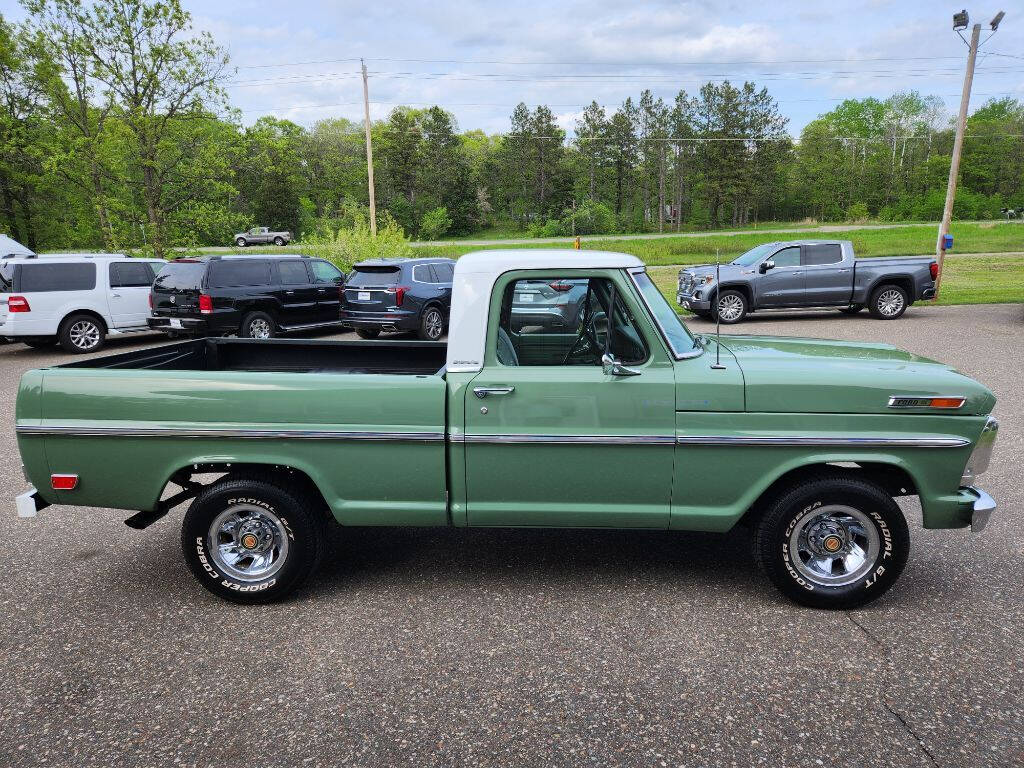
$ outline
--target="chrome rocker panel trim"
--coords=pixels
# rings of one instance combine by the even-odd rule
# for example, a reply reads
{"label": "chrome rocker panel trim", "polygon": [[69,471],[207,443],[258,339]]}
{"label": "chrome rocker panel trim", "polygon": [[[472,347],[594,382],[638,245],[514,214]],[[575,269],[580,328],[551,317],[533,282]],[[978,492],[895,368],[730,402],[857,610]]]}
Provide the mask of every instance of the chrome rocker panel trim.
{"label": "chrome rocker panel trim", "polygon": [[452,442],[495,444],[603,444],[744,446],[811,446],[867,448],[957,448],[969,445],[971,441],[961,438],[923,437],[919,438],[850,438],[783,436],[715,436],[627,435],[565,435],[543,434],[459,434],[448,437]]}
{"label": "chrome rocker panel trim", "polygon": [[290,429],[233,429],[229,428],[121,427],[67,425],[19,425],[15,426],[18,434],[31,435],[85,437],[131,437],[188,438],[265,439],[298,439],[352,441],[390,441],[443,442],[446,438],[444,432],[394,432]]}

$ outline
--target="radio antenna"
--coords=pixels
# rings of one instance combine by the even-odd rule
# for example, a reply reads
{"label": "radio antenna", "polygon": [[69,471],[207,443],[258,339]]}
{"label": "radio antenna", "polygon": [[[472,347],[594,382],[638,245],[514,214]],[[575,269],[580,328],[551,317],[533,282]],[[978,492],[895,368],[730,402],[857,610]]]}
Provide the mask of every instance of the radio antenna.
{"label": "radio antenna", "polygon": [[[720,363],[720,312],[717,306],[715,310],[716,324],[716,361],[710,368],[714,370],[724,370],[725,366]],[[720,250],[716,248],[716,284],[715,303],[718,304],[718,299],[720,292]]]}

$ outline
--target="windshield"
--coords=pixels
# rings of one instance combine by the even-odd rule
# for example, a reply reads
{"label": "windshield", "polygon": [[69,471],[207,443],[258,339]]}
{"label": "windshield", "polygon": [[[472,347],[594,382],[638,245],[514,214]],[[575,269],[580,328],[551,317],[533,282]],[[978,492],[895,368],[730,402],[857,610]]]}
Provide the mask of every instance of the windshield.
{"label": "windshield", "polygon": [[680,356],[690,352],[697,348],[697,343],[677,314],[651,279],[646,272],[632,272],[631,276],[675,355]]}
{"label": "windshield", "polygon": [[199,290],[206,266],[206,262],[190,261],[169,262],[162,267],[154,282],[154,288],[164,290]]}
{"label": "windshield", "polygon": [[764,244],[755,247],[749,250],[730,263],[734,265],[747,266],[752,266],[771,253],[775,249],[775,244]]}

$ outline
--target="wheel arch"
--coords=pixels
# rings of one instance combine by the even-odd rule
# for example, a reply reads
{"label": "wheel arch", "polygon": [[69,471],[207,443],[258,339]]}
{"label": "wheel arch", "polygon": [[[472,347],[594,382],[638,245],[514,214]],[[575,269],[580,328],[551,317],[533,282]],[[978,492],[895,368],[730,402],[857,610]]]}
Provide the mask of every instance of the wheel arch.
{"label": "wheel arch", "polygon": [[883,276],[871,283],[865,295],[865,301],[870,302],[874,293],[879,287],[890,284],[898,287],[904,290],[907,296],[907,304],[908,306],[914,302],[914,282],[913,277],[909,274],[903,274]]}
{"label": "wheel arch", "polygon": [[717,300],[718,295],[721,290],[733,290],[743,294],[747,304],[747,313],[754,311],[753,298],[753,294],[749,284],[741,282],[731,282],[716,286],[709,298],[712,304]]}
{"label": "wheel arch", "polygon": [[836,457],[813,457],[794,465],[784,466],[762,490],[736,522],[740,525],[751,525],[777,497],[793,486],[827,474],[837,474],[863,479],[878,485],[883,491],[893,497],[919,494],[919,483],[906,465],[895,457],[880,456],[843,458]]}
{"label": "wheel arch", "polygon": [[95,309],[89,308],[77,308],[66,311],[58,324],[58,335],[68,320],[75,315],[87,315],[99,321],[104,333],[109,332],[109,326],[106,320],[100,312]]}

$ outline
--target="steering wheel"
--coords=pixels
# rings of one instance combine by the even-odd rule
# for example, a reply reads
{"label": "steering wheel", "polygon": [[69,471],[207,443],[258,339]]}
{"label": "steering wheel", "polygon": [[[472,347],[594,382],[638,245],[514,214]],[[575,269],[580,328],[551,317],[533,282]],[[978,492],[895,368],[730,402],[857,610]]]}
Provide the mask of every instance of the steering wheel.
{"label": "steering wheel", "polygon": [[567,365],[573,356],[582,352],[593,352],[602,348],[597,337],[596,324],[598,313],[591,310],[588,317],[584,318],[577,336],[570,348],[563,359],[562,365]]}

